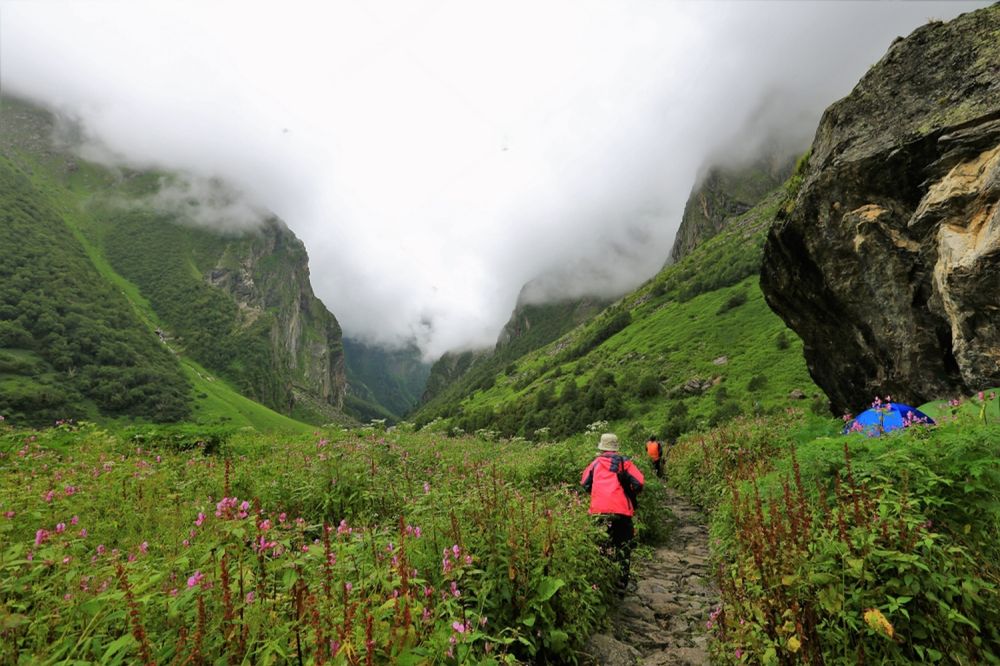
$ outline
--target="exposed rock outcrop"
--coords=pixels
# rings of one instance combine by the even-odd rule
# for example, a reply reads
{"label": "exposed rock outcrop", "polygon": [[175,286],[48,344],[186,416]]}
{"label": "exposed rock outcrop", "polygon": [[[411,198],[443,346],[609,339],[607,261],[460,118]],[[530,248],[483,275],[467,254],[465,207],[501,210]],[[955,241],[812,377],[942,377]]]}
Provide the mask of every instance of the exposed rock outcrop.
{"label": "exposed rock outcrop", "polygon": [[883,58],[869,70],[849,96],[831,106],[823,116],[812,147],[808,170],[789,214],[772,228],[765,247],[761,284],[769,304],[804,341],[805,356],[815,382],[828,393],[833,411],[856,410],[874,396],[889,394],[912,403],[1000,384],[1000,133],[1000,4],[944,22],[932,22],[895,41]]}
{"label": "exposed rock outcrop", "polygon": [[[216,265],[206,276],[206,280],[215,287],[227,292],[238,304],[244,325],[250,325],[260,317],[269,317],[271,346],[279,372],[290,379],[288,412],[292,410],[297,402],[309,402],[312,410],[328,408],[338,411],[342,409],[346,387],[345,363],[341,329],[335,317],[314,294],[309,278],[308,257],[304,245],[282,221],[272,217],[259,230],[236,237],[228,245]],[[332,418],[338,414],[331,411],[323,415]]]}
{"label": "exposed rock outcrop", "polygon": [[670,261],[677,262],[705,241],[716,235],[733,220],[749,210],[789,177],[797,156],[773,153],[758,159],[749,165],[738,167],[712,166],[693,188],[689,197],[672,247]]}

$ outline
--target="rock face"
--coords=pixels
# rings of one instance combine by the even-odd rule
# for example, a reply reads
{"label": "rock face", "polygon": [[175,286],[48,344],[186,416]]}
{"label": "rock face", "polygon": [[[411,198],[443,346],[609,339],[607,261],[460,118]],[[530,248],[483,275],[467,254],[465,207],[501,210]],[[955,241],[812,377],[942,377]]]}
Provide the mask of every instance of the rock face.
{"label": "rock face", "polygon": [[801,187],[786,217],[772,227],[765,248],[761,285],[769,304],[804,341],[805,356],[814,381],[828,393],[833,411],[856,410],[877,395],[888,395],[912,403],[1000,384],[1000,145],[1000,4],[944,22],[933,22],[894,42],[884,57],[868,71],[850,95],[831,106],[821,120]]}
{"label": "rock face", "polygon": [[672,247],[670,260],[676,263],[699,245],[717,234],[733,219],[749,210],[789,177],[795,162],[795,156],[771,154],[757,160],[748,166],[738,167],[712,166],[691,191]]}
{"label": "rock face", "polygon": [[346,388],[345,364],[341,329],[335,317],[313,293],[309,277],[308,258],[304,245],[285,224],[273,217],[258,230],[233,239],[206,278],[211,285],[228,293],[237,302],[244,327],[263,317],[270,323],[270,344],[277,371],[289,379],[287,411],[291,411],[299,403],[307,403],[313,411],[342,410]]}

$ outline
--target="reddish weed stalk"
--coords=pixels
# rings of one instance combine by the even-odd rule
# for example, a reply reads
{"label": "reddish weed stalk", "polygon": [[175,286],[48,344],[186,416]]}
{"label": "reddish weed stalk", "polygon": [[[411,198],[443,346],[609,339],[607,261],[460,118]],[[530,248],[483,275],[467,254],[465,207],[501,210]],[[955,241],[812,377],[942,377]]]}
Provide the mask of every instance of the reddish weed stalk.
{"label": "reddish weed stalk", "polygon": [[123,565],[118,561],[116,568],[119,584],[125,595],[127,604],[130,624],[133,636],[139,645],[139,651],[142,662],[148,666],[155,666],[155,662],[152,657],[147,636],[141,620],[141,615]]}

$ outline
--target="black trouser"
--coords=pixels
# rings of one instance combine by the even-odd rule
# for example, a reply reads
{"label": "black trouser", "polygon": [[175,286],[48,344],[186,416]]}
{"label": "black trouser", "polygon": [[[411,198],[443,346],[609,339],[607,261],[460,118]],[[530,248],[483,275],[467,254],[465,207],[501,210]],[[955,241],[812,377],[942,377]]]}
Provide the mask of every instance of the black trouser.
{"label": "black trouser", "polygon": [[608,514],[603,517],[607,519],[609,544],[613,550],[615,559],[620,568],[620,578],[618,584],[619,589],[626,589],[630,573],[630,559],[635,535],[632,517],[618,514]]}
{"label": "black trouser", "polygon": [[662,477],[662,471],[663,457],[652,461],[653,468],[657,477]]}

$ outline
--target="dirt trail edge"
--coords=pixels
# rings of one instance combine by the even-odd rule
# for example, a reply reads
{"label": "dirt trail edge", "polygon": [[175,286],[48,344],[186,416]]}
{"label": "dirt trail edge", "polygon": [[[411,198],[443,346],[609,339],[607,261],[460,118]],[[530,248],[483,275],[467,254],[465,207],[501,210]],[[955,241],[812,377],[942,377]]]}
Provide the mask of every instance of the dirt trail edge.
{"label": "dirt trail edge", "polygon": [[582,663],[612,666],[631,666],[700,665],[709,663],[707,622],[712,611],[718,604],[718,594],[709,564],[708,530],[704,517],[695,507],[671,489],[666,489],[664,505],[673,514],[671,531],[666,543],[656,549],[651,560],[633,563],[633,573],[638,581],[637,589],[627,594],[612,613],[609,633],[593,635],[584,648],[586,655]]}

